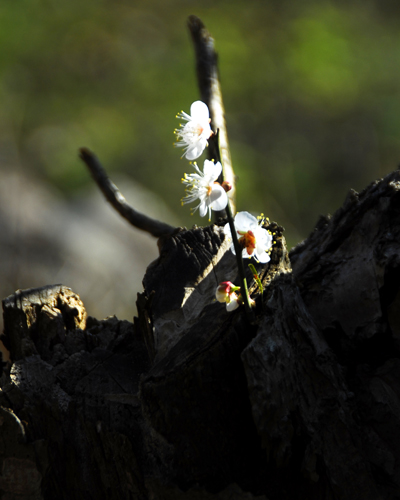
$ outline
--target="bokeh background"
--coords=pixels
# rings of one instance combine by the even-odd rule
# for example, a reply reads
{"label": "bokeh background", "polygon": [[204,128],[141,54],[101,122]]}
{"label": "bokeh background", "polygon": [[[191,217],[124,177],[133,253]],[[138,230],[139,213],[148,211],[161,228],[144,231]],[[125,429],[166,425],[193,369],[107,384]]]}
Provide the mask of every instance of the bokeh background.
{"label": "bokeh background", "polygon": [[90,314],[102,318],[112,314],[131,320],[146,266],[157,257],[156,240],[129,227],[104,201],[76,153],[82,145],[94,150],[131,205],[171,224],[189,227],[209,223],[179,203],[184,191],[179,179],[191,168],[172,145],[177,111],[188,110],[192,101],[198,99],[193,51],[185,20],[191,13],[200,17],[212,33],[220,59],[220,71],[233,164],[238,180],[237,209],[265,214],[285,227],[290,248],[310,234],[319,215],[334,212],[342,203],[350,187],[359,190],[398,167],[400,156],[400,2],[384,0],[343,1],[311,0],[228,0],[224,1],[156,0],[5,0],[0,3],[0,293],[3,298],[18,289],[62,282],[80,294]]}

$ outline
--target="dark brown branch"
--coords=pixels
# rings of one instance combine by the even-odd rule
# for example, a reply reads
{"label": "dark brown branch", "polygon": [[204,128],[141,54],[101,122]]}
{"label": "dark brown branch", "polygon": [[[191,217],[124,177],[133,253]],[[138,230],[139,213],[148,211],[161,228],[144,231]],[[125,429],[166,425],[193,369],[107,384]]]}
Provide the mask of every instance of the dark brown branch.
{"label": "dark brown branch", "polygon": [[176,231],[175,227],[147,216],[137,211],[128,204],[125,198],[108,177],[106,172],[95,155],[91,151],[86,148],[81,148],[79,156],[85,163],[91,172],[92,176],[107,200],[119,214],[127,220],[133,226],[149,233],[155,237],[160,237],[169,235]]}
{"label": "dark brown branch", "polygon": [[[218,70],[218,57],[214,47],[214,41],[201,20],[195,16],[188,17],[188,25],[194,45],[196,58],[196,64],[198,83],[202,101],[206,103],[210,111],[212,129],[219,132],[219,151],[223,167],[224,180],[230,183],[232,187],[229,196],[233,213],[235,213],[235,177],[232,166],[225,120],[223,103]],[[218,142],[213,143],[210,139],[210,154],[212,158],[218,158]]]}

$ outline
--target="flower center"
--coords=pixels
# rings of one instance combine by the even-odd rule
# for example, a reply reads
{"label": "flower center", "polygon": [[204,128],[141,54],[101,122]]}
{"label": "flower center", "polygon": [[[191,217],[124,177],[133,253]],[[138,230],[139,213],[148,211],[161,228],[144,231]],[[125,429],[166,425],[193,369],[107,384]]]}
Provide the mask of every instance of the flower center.
{"label": "flower center", "polygon": [[237,231],[240,236],[241,234],[241,239],[240,237],[238,241],[241,247],[245,249],[246,249],[248,255],[252,255],[256,247],[255,243],[256,241],[254,234],[251,230],[246,232],[242,231]]}
{"label": "flower center", "polygon": [[201,125],[188,122],[185,126],[181,134],[186,141],[196,141],[200,138],[202,133],[203,133],[204,129]]}

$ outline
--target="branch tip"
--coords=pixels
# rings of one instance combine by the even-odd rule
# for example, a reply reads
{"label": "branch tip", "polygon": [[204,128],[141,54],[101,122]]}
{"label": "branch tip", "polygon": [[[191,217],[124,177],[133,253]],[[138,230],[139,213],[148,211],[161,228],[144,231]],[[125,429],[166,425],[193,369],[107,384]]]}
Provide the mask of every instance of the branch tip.
{"label": "branch tip", "polygon": [[229,182],[232,187],[229,195],[232,211],[235,212],[235,177],[232,166],[225,120],[225,115],[219,78],[218,65],[218,56],[214,47],[214,40],[202,21],[196,16],[193,15],[188,18],[187,24],[191,34],[195,51],[198,85],[200,90],[201,100],[206,103],[210,111],[211,123],[212,130],[219,130],[219,144],[215,141],[209,141],[209,153],[212,157],[216,157],[216,149],[219,149],[219,155],[223,168],[223,180]]}

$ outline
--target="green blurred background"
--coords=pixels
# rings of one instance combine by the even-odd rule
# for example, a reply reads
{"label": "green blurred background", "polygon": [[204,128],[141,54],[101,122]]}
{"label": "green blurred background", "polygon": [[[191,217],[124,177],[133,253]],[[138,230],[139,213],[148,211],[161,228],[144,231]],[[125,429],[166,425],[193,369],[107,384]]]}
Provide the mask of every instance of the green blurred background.
{"label": "green blurred background", "polygon": [[[76,151],[83,145],[97,153],[111,177],[124,178],[163,204],[160,212],[166,222],[187,226],[209,223],[181,205],[183,173],[191,171],[187,161],[180,159],[181,152],[173,147],[173,130],[178,125],[175,115],[198,98],[192,45],[185,22],[191,13],[200,17],[213,35],[220,58],[221,79],[233,164],[237,178],[237,208],[258,214],[262,212],[285,227],[289,247],[307,237],[320,214],[331,213],[341,205],[350,187],[359,190],[398,167],[400,155],[400,2],[390,1],[260,0],[235,1],[145,0],[134,1],[112,0],[2,0],[0,10],[0,170],[8,174],[14,168],[21,178],[43,183],[55,198],[73,206],[95,188]],[[15,275],[7,274],[7,294],[19,287],[43,285],[42,280],[33,276],[27,283],[23,265],[32,268],[28,257]],[[124,225],[122,229],[134,240],[136,231]],[[140,291],[140,282],[131,284],[135,292]],[[7,206],[0,216],[7,220]],[[95,200],[99,205],[104,202],[99,195]],[[44,277],[53,283],[51,273]],[[118,184],[124,194],[124,184]]]}

